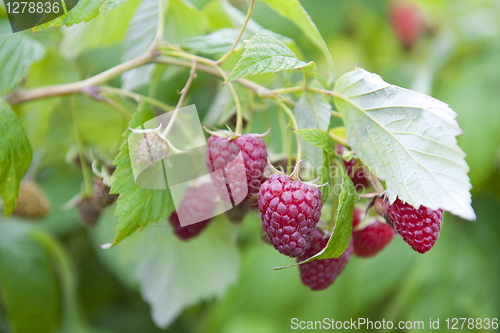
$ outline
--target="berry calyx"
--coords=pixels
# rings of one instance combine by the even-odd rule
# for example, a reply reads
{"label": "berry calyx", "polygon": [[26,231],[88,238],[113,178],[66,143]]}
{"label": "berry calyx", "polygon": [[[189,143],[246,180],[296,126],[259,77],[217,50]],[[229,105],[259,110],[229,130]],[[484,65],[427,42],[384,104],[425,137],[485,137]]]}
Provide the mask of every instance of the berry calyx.
{"label": "berry calyx", "polygon": [[404,202],[397,198],[393,204],[387,204],[386,209],[386,215],[389,223],[393,225],[395,229],[414,250],[422,254],[428,251],[435,245],[440,233],[443,217],[443,209],[433,210],[422,205],[418,209]]}
{"label": "berry calyx", "polygon": [[268,239],[279,252],[290,257],[297,257],[302,256],[309,247],[312,240],[312,234],[320,218],[323,204],[320,191],[314,185],[301,182],[298,178],[295,170],[299,169],[298,164],[291,176],[280,174],[273,174],[262,184],[258,196],[258,204],[261,215],[263,229],[267,234]]}
{"label": "berry calyx", "polygon": [[360,257],[373,257],[381,251],[391,242],[394,237],[394,231],[388,224],[379,221],[375,219],[367,224],[360,224],[363,213],[360,209],[355,209],[354,212],[352,240],[353,238],[354,253]]}
{"label": "berry calyx", "polygon": [[[206,164],[208,169],[211,173],[212,179],[221,195],[222,198],[230,199],[233,203],[237,204],[253,195],[258,193],[262,181],[264,176],[264,171],[268,155],[265,142],[260,138],[262,135],[253,134],[237,135],[231,132],[223,131],[213,133],[207,142],[208,146],[206,157]],[[242,163],[232,163],[241,152]],[[214,172],[222,169],[222,173],[216,173]],[[241,176],[244,172],[244,180]],[[229,192],[229,198],[227,198],[227,192]]]}
{"label": "berry calyx", "polygon": [[[352,239],[347,249],[338,258],[326,259],[317,259],[299,265],[300,276],[303,284],[307,286],[312,290],[323,290],[333,284],[338,277],[343,271],[350,260],[353,252],[353,242]],[[327,245],[329,238],[325,238],[319,230],[315,229],[313,235],[313,239],[310,247],[302,256],[297,259],[297,263],[303,261],[313,256],[322,250]]]}

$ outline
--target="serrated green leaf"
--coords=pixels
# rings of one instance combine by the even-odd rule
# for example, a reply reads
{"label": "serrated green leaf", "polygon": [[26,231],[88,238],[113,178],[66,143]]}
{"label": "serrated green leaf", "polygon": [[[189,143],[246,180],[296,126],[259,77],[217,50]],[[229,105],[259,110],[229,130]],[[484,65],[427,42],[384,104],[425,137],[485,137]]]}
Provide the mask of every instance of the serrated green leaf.
{"label": "serrated green leaf", "polygon": [[306,261],[314,259],[319,259],[338,258],[347,248],[351,239],[352,233],[353,212],[356,199],[356,194],[352,181],[348,175],[341,160],[337,159],[336,164],[342,171],[342,184],[341,191],[338,198],[337,215],[334,229],[326,247],[316,255]]}
{"label": "serrated green leaf", "polygon": [[69,26],[83,22],[87,22],[91,20],[99,15],[99,10],[106,0],[79,0],[75,7],[68,12],[48,22],[34,27],[32,32],[38,32],[51,27]]}
{"label": "serrated green leaf", "polygon": [[19,194],[19,184],[28,169],[32,159],[32,152],[27,138],[19,120],[16,115],[7,103],[0,99],[0,191],[0,195],[3,203],[5,216],[10,215],[14,209],[16,200]]}
{"label": "serrated green leaf", "polygon": [[[180,44],[181,47],[200,52],[209,55],[215,55],[224,54],[228,52],[231,48],[237,38],[239,34],[238,30],[229,28],[226,28],[215,31],[208,35],[202,36],[198,36],[187,38],[181,41]],[[238,47],[244,43],[240,40]]]}
{"label": "serrated green leaf", "polygon": [[225,83],[230,82],[236,79],[245,77],[250,75],[302,68],[309,64],[299,60],[292,50],[283,43],[274,37],[266,33],[261,32],[251,38],[244,46],[245,50],[241,58],[229,76]]}
{"label": "serrated green leaf", "polygon": [[318,46],[324,55],[327,61],[331,75],[333,75],[334,71],[333,60],[326,44],[317,28],[307,13],[298,0],[259,0],[266,3],[280,14],[288,19],[300,28],[307,37]]}
{"label": "serrated green leaf", "polygon": [[[128,24],[141,0],[129,0],[124,5],[105,15],[101,15],[95,19],[85,24],[74,25],[68,28],[63,30],[64,37],[60,45],[61,52],[70,57],[74,57],[85,51],[91,50],[100,47],[105,47],[117,44],[124,39]],[[105,4],[102,8],[106,8],[112,4],[118,5],[116,1],[112,1]],[[106,9],[105,13],[110,10]]]}
{"label": "serrated green leaf", "polygon": [[322,154],[322,163],[320,173],[320,179],[319,181],[320,185],[324,185],[319,188],[320,191],[322,195],[322,200],[324,203],[328,199],[330,192],[331,186],[330,181],[330,173],[332,165],[331,164],[331,157],[327,152],[323,151]]}
{"label": "serrated green leaf", "polygon": [[51,333],[59,325],[60,311],[59,293],[55,275],[49,257],[40,243],[29,235],[25,226],[15,222],[1,221],[0,226],[0,283],[2,302],[5,308],[10,329],[9,332],[16,333],[30,333],[34,332]]}
{"label": "serrated green leaf", "polygon": [[319,148],[331,155],[336,155],[335,148],[335,142],[327,132],[317,129],[305,129],[297,130],[296,133],[300,135],[302,138],[310,143],[314,146]]}
{"label": "serrated green leaf", "polygon": [[[328,129],[330,121],[332,108],[330,104],[325,99],[322,94],[314,93],[304,92],[295,107],[294,112],[299,129],[303,129],[316,128],[324,131]],[[303,149],[304,157],[316,167],[317,167],[321,164],[322,156],[322,148],[319,149],[310,143],[303,140]]]}
{"label": "serrated green leaf", "polygon": [[[315,62],[310,62],[307,66],[303,68],[304,76],[305,81],[306,85],[310,85],[317,77],[317,67]],[[331,105],[330,108],[331,110]]]}
{"label": "serrated green leaf", "polygon": [[343,116],[347,134],[347,141],[357,156],[373,173],[386,182],[388,196],[391,204],[397,197],[415,207],[422,205],[434,209],[441,208],[468,220],[475,220],[475,213],[471,205],[470,182],[468,175],[469,168],[465,160],[465,154],[458,145],[456,136],[463,132],[455,119],[456,113],[445,103],[426,95],[401,88],[387,83],[379,76],[362,69],[357,69],[344,75],[337,82],[333,91],[340,95],[334,98],[335,104]]}
{"label": "serrated green leaf", "polygon": [[[229,286],[237,281],[240,263],[238,246],[234,234],[234,225],[229,224],[224,218],[215,218],[207,228],[198,236],[186,242],[179,240],[168,223],[164,221],[141,232],[133,235],[117,247],[97,253],[117,276],[129,286],[138,287],[143,298],[150,305],[152,318],[156,325],[164,328],[173,322],[182,310],[206,300],[223,297]],[[115,221],[111,211],[106,211],[99,224],[92,232],[92,239],[96,247],[110,238]]]}
{"label": "serrated green leaf", "polygon": [[43,45],[27,36],[23,32],[13,34],[7,20],[0,19],[0,96],[4,95],[17,85],[27,74],[30,64],[41,59],[45,53],[45,49]]}
{"label": "serrated green leaf", "polygon": [[[125,140],[120,149],[120,153],[116,157],[113,163],[116,167],[114,178],[111,189],[111,193],[119,194],[115,215],[119,217],[119,221],[116,229],[117,233],[115,237],[112,245],[115,245],[138,229],[143,228],[152,223],[168,217],[174,208],[174,204],[169,189],[159,190],[152,190],[141,188],[136,184],[134,177],[129,153],[128,138],[130,131],[125,132]],[[154,116],[148,104],[142,103],[133,117],[130,123],[130,128],[135,128],[154,117]]]}

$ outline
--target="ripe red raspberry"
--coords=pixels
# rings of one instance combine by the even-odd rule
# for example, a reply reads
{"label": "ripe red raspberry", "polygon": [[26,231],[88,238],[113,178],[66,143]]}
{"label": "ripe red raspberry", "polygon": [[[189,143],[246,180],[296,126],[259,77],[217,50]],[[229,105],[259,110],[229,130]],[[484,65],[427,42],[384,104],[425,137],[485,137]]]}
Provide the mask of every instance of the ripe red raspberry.
{"label": "ripe red raspberry", "polygon": [[136,163],[139,165],[144,164],[151,165],[160,160],[167,158],[169,149],[167,142],[160,137],[157,132],[153,131],[146,134],[141,134],[140,142],[137,150]]}
{"label": "ripe red raspberry", "polygon": [[[346,169],[347,173],[353,182],[355,189],[364,189],[370,186],[370,182],[368,178],[367,179],[368,171],[362,166],[356,167],[357,163],[356,157],[348,161],[343,161]],[[342,155],[344,151],[347,151],[347,148],[337,143],[336,148],[337,154]]]}
{"label": "ripe red raspberry", "polygon": [[434,245],[439,237],[443,216],[443,210],[439,209],[435,211],[427,207],[421,206],[417,209],[397,198],[393,205],[387,204],[386,209],[386,216],[395,229],[414,250],[420,253],[424,253],[430,250]]}
{"label": "ripe red raspberry", "polygon": [[389,11],[389,17],[392,28],[396,36],[405,49],[408,50],[412,49],[420,40],[426,31],[426,22],[422,11],[417,4],[406,0],[396,0],[391,5]]}
{"label": "ripe red raspberry", "polygon": [[[257,194],[261,184],[268,156],[265,142],[261,139],[251,134],[242,135],[234,139],[212,135],[208,140],[208,147],[206,157],[206,164],[209,171],[212,172],[223,169],[226,176],[222,177],[213,176],[212,178],[218,190],[227,190],[226,181],[229,186],[229,195],[232,202],[238,203],[254,194]],[[246,177],[246,183],[242,184],[240,176],[244,170],[240,170],[238,165],[227,167],[237,156],[241,151]],[[248,192],[245,196],[244,192]],[[220,195],[224,198],[226,196]]]}
{"label": "ripe red raspberry", "polygon": [[360,257],[370,257],[374,256],[385,248],[385,246],[391,242],[394,237],[394,231],[388,224],[375,220],[361,229],[357,230],[355,229],[359,224],[363,214],[361,210],[355,209],[354,211],[353,226],[353,232],[352,234],[354,250],[355,254]]}
{"label": "ripe red raspberry", "polygon": [[313,186],[299,181],[294,181],[290,177],[285,175],[273,174],[261,186],[258,197],[258,203],[264,230],[272,244],[281,253],[293,257],[301,256],[310,245],[315,227],[320,218],[323,204],[319,190]]}
{"label": "ripe red raspberry", "polygon": [[[207,183],[201,185],[198,187],[188,187],[185,192],[184,196],[177,208],[177,212],[172,212],[168,219],[173,228],[175,234],[182,240],[187,240],[196,236],[208,225],[215,212],[214,198],[215,198],[213,186]],[[196,222],[196,223],[181,227],[180,220]]]}
{"label": "ripe red raspberry", "polygon": [[[345,268],[350,261],[353,250],[352,238],[349,246],[344,253],[337,258],[329,259],[318,259],[299,265],[300,275],[303,284],[309,287],[313,290],[322,290],[332,285]],[[329,238],[324,238],[322,233],[315,228],[311,247],[302,256],[297,259],[297,263],[303,261],[311,257],[321,251],[326,245],[327,245]]]}

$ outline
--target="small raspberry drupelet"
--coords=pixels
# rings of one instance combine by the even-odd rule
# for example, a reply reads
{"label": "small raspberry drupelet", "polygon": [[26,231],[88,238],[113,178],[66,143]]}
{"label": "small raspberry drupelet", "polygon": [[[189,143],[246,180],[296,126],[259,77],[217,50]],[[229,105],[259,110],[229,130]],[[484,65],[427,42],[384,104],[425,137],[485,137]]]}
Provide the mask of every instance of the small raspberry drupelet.
{"label": "small raspberry drupelet", "polygon": [[386,216],[395,229],[414,250],[422,254],[429,251],[435,245],[440,233],[443,217],[443,209],[433,210],[422,205],[417,209],[397,198],[393,204],[387,204],[386,209]]}
{"label": "small raspberry drupelet", "polygon": [[[318,259],[299,265],[300,275],[303,284],[316,291],[325,289],[334,283],[337,278],[343,271],[350,260],[353,252],[353,242],[352,238],[349,246],[344,253],[337,258],[327,259]],[[297,259],[297,262],[301,262],[311,257],[321,251],[327,244],[329,239],[323,237],[323,234],[319,230],[315,229],[313,235],[313,240],[310,248],[302,256]]]}
{"label": "small raspberry drupelet", "polygon": [[258,203],[264,230],[267,234],[269,240],[278,251],[283,254],[292,257],[298,257],[304,254],[305,250],[309,247],[312,239],[312,234],[321,215],[321,209],[323,204],[319,190],[313,186],[299,181],[294,181],[289,176],[277,174],[273,174],[261,186],[258,197]]}
{"label": "small raspberry drupelet", "polygon": [[[206,157],[206,164],[209,171],[212,172],[225,168],[226,175],[230,188],[230,196],[232,201],[240,197],[238,193],[249,189],[246,198],[258,193],[263,177],[268,155],[265,142],[260,138],[252,134],[247,134],[232,138],[228,138],[212,135],[208,140],[208,147]],[[233,170],[224,167],[233,162],[241,151],[246,175],[246,184],[239,184],[239,179],[240,170]],[[214,179],[217,188],[226,190],[225,179]]]}
{"label": "small raspberry drupelet", "polygon": [[[179,205],[177,212],[172,212],[168,219],[173,228],[175,234],[182,240],[187,240],[196,236],[204,229],[207,227],[213,216],[215,211],[214,199],[215,195],[213,187],[211,184],[203,184],[198,187],[188,187],[185,192],[184,196]],[[179,216],[180,215],[182,220],[189,221],[198,221],[198,222],[185,226],[181,226]]]}
{"label": "small raspberry drupelet", "polygon": [[354,252],[358,257],[372,257],[381,251],[391,242],[394,237],[394,230],[387,224],[374,219],[372,222],[361,229],[357,230],[355,228],[361,221],[362,211],[358,209],[354,209],[353,228],[352,236],[353,240]]}

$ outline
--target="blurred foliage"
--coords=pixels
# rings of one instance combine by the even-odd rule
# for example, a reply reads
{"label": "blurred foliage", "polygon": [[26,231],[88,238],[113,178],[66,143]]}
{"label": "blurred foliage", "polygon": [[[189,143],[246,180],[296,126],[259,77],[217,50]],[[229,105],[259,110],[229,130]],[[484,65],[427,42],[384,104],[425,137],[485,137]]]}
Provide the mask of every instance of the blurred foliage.
{"label": "blurred foliage", "polygon": [[[261,224],[255,212],[250,213],[239,228],[222,227],[224,221],[210,225],[205,239],[221,232],[231,234],[234,241],[219,244],[222,252],[239,250],[239,254],[230,253],[231,267],[219,267],[221,275],[232,285],[222,297],[215,300],[211,296],[223,294],[214,286],[214,293],[199,293],[178,316],[165,331],[170,332],[236,333],[243,332],[290,332],[290,318],[306,320],[365,318],[396,321],[440,319],[442,328],[446,318],[491,318],[500,314],[500,227],[498,216],[500,204],[500,65],[500,6],[497,0],[419,0],[430,29],[413,50],[406,52],[394,35],[388,21],[389,0],[301,0],[302,4],[316,24],[332,55],[337,76],[353,69],[356,64],[381,75],[388,82],[427,93],[448,103],[458,114],[458,121],[465,132],[458,141],[468,156],[476,222],[468,222],[446,214],[440,240],[430,254],[418,255],[398,237],[375,259],[354,258],[336,283],[326,291],[312,292],[301,284],[297,268],[275,271],[270,268],[294,263],[260,240]],[[75,209],[64,211],[60,207],[80,191],[82,176],[76,165],[65,163],[65,156],[75,141],[74,115],[79,119],[77,128],[82,134],[86,148],[109,159],[117,154],[127,120],[108,106],[83,96],[38,99],[15,107],[35,154],[41,155],[41,161],[31,173],[43,187],[53,205],[53,212],[34,224],[14,217],[0,220],[0,281],[4,303],[0,309],[0,332],[9,332],[5,312],[15,305],[15,296],[3,290],[6,285],[20,286],[15,274],[32,263],[31,289],[44,282],[44,311],[40,318],[28,315],[33,308],[22,305],[27,316],[25,328],[12,327],[11,332],[43,332],[27,326],[45,322],[50,328],[59,318],[60,307],[69,332],[97,332],[144,333],[163,332],[153,322],[151,310],[141,297],[136,274],[135,279],[124,278],[126,267],[134,264],[133,254],[113,258],[97,246],[112,240],[103,236],[113,217],[109,209],[96,230],[87,230],[78,223]],[[24,86],[30,88],[74,81],[89,77],[121,62],[128,21],[139,2],[130,0],[113,11],[90,22],[63,29],[48,29],[30,36],[46,47],[43,58],[30,66]],[[319,48],[292,23],[258,1],[252,18],[263,27],[295,40],[302,53],[301,61],[317,61],[320,71],[327,72],[327,63]],[[159,66],[150,84],[136,90],[173,106],[189,74],[187,69]],[[191,88],[189,103],[195,103],[201,118],[206,115],[221,83],[209,75],[200,73]],[[251,132],[265,132],[271,123],[277,129],[282,121],[274,106],[264,101],[252,116]],[[212,31],[229,25],[225,18],[217,19],[218,8],[206,0],[191,0],[197,9],[208,15],[207,30]],[[70,259],[71,267],[66,275],[56,264],[58,260],[34,234],[43,235]],[[59,285],[77,283],[79,306],[67,305],[64,288],[56,289],[55,278]],[[286,145],[277,130],[266,138],[271,154],[281,154]],[[276,76],[282,81],[294,80],[289,73],[257,76],[256,81],[272,87]],[[171,259],[166,255],[151,253],[150,270],[167,265]],[[135,239],[129,239],[112,251],[133,252]],[[15,252],[18,264],[2,260],[3,251]],[[206,276],[188,276],[193,286],[206,282]],[[160,291],[173,278],[167,275],[156,282]],[[245,1],[234,0],[232,4],[245,11]],[[237,61],[236,55],[223,67],[232,68]],[[164,303],[175,302],[175,297],[166,293]],[[114,78],[109,84],[120,87],[120,78]],[[130,114],[134,106],[121,99]],[[52,261],[55,270],[46,269]],[[169,233],[163,241],[173,240]],[[33,307],[41,300],[33,298]],[[202,238],[196,242],[210,242]]]}

